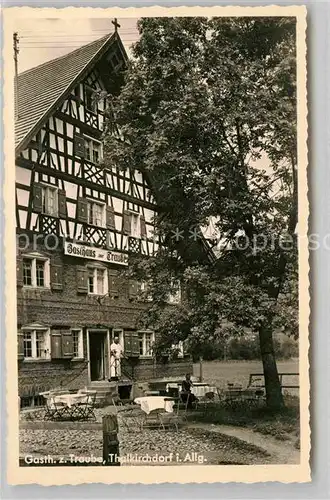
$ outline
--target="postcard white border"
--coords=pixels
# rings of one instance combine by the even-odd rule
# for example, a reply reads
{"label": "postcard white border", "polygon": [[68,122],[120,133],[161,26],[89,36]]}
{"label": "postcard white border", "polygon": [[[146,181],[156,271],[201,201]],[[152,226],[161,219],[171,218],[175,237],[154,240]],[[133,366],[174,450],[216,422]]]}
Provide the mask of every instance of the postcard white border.
{"label": "postcard white border", "polygon": [[[154,6],[128,9],[114,8],[109,9],[84,7],[80,8],[70,7],[61,9],[49,8],[14,7],[3,9],[4,25],[4,101],[6,105],[4,110],[5,164],[5,179],[3,195],[5,204],[5,253],[6,271],[5,275],[6,305],[6,355],[8,435],[7,440],[7,479],[9,484],[69,485],[92,483],[119,484],[200,483],[221,483],[234,482],[249,483],[274,481],[286,483],[311,481],[309,460],[310,450],[309,405],[310,400],[309,367],[308,355],[309,345],[308,331],[310,314],[308,244],[307,239],[309,208],[307,194],[307,103],[306,74],[306,6],[222,7],[184,7],[168,8]],[[207,466],[173,466],[169,467],[153,466],[151,476],[149,467],[126,467],[116,468],[112,478],[111,469],[98,467],[26,468],[18,466],[19,447],[18,436],[17,369],[16,336],[10,334],[16,331],[16,263],[13,257],[16,253],[15,246],[15,199],[14,192],[15,180],[13,86],[12,34],[15,26],[15,20],[19,18],[67,17],[82,18],[96,18],[153,17],[155,16],[295,16],[297,20],[298,116],[299,212],[299,246],[300,352],[299,370],[300,377],[301,461],[299,465]]]}

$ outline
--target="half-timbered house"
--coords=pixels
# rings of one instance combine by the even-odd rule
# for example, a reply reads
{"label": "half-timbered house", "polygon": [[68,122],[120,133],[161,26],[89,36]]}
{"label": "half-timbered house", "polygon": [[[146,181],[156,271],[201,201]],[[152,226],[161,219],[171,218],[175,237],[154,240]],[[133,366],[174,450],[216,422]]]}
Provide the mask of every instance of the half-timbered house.
{"label": "half-timbered house", "polygon": [[151,331],[136,331],[136,321],[145,305],[136,299],[138,284],[121,276],[120,270],[129,266],[129,252],[140,252],[148,256],[154,251],[157,244],[153,236],[152,217],[157,209],[152,191],[142,172],[129,170],[125,172],[102,165],[102,139],[108,95],[118,91],[121,70],[128,60],[117,32],[82,47],[68,54],[21,73],[17,78],[16,163],[17,279],[18,356],[19,394],[31,403],[41,391],[60,386],[73,389],[98,384],[105,393],[110,386],[109,377],[110,346],[114,336],[119,336],[125,355],[120,379],[115,388],[131,388],[133,380],[153,380],[178,377],[191,370],[190,358],[184,354],[173,363],[156,363],[151,354],[155,333]]}

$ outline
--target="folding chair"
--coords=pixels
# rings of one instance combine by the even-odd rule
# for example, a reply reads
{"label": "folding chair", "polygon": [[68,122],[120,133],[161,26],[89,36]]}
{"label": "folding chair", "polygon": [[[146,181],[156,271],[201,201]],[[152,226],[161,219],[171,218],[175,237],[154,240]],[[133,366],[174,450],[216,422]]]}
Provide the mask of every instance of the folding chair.
{"label": "folding chair", "polygon": [[91,391],[85,390],[87,391],[81,391],[81,393],[86,395],[85,401],[80,402],[74,405],[72,412],[72,416],[83,420],[87,420],[91,417],[96,422],[96,416],[94,412],[95,406],[96,395],[96,391]]}
{"label": "folding chair", "polygon": [[54,418],[56,416],[57,410],[52,398],[49,393],[47,394],[43,394],[43,396],[45,400],[45,409],[44,420],[50,420]]}
{"label": "folding chair", "polygon": [[131,405],[131,406],[120,411],[120,418],[125,428],[130,432],[137,429],[140,431],[142,430],[144,419],[144,413],[138,405]]}
{"label": "folding chair", "polygon": [[54,405],[55,409],[55,413],[53,417],[56,419],[65,419],[66,417],[70,418],[71,416],[71,410],[68,406],[68,405],[62,402],[58,401],[56,401],[56,395],[54,398],[52,394],[52,404]]}
{"label": "folding chair", "polygon": [[160,413],[164,411],[163,409],[158,408],[154,410],[153,410],[148,414],[144,414],[144,419],[142,416],[141,428],[159,428],[161,424],[160,423],[160,419],[159,417]]}
{"label": "folding chair", "polygon": [[181,405],[177,404],[175,410],[176,411],[172,413],[170,412],[163,412],[163,411],[159,413],[159,419],[161,428],[165,431],[166,427],[169,428],[173,425],[176,429],[177,433],[179,431],[180,415],[180,406]]}
{"label": "folding chair", "polygon": [[205,393],[205,395],[198,400],[196,404],[196,409],[197,409],[201,408],[205,410],[209,407],[213,406],[220,403],[220,398],[219,394],[213,391],[208,391],[210,392]]}

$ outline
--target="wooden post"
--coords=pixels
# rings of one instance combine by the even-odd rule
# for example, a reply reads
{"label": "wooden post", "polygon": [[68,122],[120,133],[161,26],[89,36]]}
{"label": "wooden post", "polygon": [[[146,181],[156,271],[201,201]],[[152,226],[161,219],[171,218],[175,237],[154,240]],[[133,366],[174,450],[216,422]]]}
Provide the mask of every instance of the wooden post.
{"label": "wooden post", "polygon": [[120,466],[119,455],[119,443],[117,435],[118,431],[118,425],[117,416],[113,414],[110,414],[103,416],[102,420],[103,436],[103,461],[104,465],[111,466]]}
{"label": "wooden post", "polygon": [[203,362],[203,358],[204,357],[200,356],[199,361],[199,369],[200,373],[199,378],[201,383],[203,380],[203,368],[202,364]]}

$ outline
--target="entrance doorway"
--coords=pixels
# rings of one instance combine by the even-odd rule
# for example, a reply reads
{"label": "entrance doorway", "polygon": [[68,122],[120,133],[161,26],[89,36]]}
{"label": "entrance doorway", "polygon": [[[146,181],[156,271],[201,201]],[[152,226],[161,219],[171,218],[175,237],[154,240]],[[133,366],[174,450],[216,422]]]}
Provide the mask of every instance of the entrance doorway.
{"label": "entrance doorway", "polygon": [[107,331],[89,331],[89,350],[90,372],[91,381],[105,380],[106,376],[106,365],[105,361],[106,355],[106,349]]}

